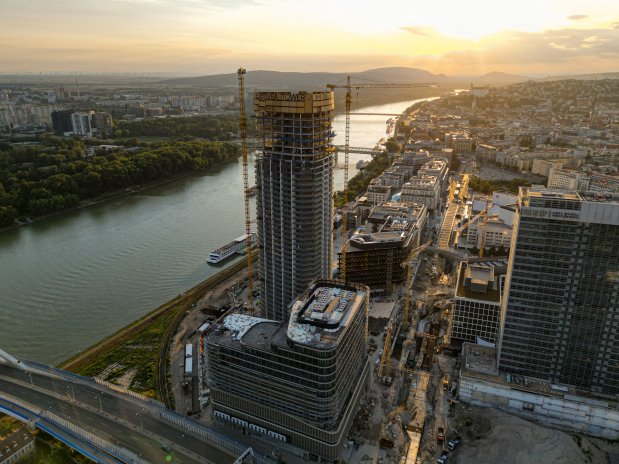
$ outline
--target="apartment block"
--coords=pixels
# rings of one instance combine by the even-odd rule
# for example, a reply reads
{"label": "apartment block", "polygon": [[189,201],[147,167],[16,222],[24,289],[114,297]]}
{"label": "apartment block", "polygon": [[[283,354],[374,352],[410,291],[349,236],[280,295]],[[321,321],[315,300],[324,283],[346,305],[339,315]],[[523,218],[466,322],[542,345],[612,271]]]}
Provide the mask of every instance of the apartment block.
{"label": "apartment block", "polygon": [[416,176],[412,178],[402,186],[401,197],[401,202],[412,203],[417,203],[425,205],[430,210],[436,210],[440,204],[440,184],[438,178],[435,176]]}

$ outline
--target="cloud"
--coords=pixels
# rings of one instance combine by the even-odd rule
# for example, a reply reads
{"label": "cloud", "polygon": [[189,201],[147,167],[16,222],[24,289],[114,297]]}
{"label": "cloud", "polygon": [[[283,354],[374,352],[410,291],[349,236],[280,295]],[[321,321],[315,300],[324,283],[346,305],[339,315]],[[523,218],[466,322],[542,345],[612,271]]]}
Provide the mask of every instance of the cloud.
{"label": "cloud", "polygon": [[614,29],[619,29],[619,22],[615,22],[611,27]]}
{"label": "cloud", "polygon": [[404,26],[400,28],[400,29],[408,32],[414,35],[423,36],[430,36],[435,35],[437,34],[435,30],[434,29],[430,27],[416,26]]}
{"label": "cloud", "polygon": [[582,20],[588,18],[588,15],[582,14],[575,14],[573,15],[567,16],[567,19],[574,21],[577,21]]}
{"label": "cloud", "polygon": [[549,30],[537,33],[529,33],[518,31],[503,32],[481,40],[478,48],[448,52],[438,59],[441,66],[448,68],[473,69],[482,67],[500,69],[508,68],[513,71],[530,69],[550,72],[554,69],[570,69],[574,71],[591,72],[602,69],[607,71],[616,70],[619,59],[619,29],[580,29],[568,28],[566,29]]}

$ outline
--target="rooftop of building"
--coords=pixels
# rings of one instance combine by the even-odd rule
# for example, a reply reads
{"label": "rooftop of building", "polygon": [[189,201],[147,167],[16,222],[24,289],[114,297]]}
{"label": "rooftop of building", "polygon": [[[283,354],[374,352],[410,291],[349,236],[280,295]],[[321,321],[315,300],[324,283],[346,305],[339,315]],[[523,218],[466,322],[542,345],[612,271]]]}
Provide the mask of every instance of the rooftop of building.
{"label": "rooftop of building", "polygon": [[610,397],[580,390],[572,386],[553,384],[549,381],[501,371],[497,368],[497,347],[487,346],[465,342],[462,347],[462,377],[471,377],[509,387],[514,390],[518,390],[547,396],[566,397],[582,402],[615,409],[619,409],[619,405],[616,397]]}
{"label": "rooftop of building", "polygon": [[5,459],[7,459],[30,443],[34,441],[34,437],[23,427],[22,427],[3,437],[0,437],[0,462],[4,462]]}
{"label": "rooftop of building", "polygon": [[318,281],[310,285],[309,289],[293,303],[289,322],[282,322],[241,314],[232,314],[227,316],[213,330],[208,337],[209,341],[222,345],[234,346],[241,345],[250,346],[267,352],[276,347],[287,347],[289,340],[319,349],[325,349],[335,346],[358,310],[362,307],[368,292],[366,287],[354,284],[346,285],[333,281]]}
{"label": "rooftop of building", "polygon": [[429,161],[422,166],[420,170],[420,171],[441,170],[446,169],[447,167],[447,162],[443,160],[438,160],[434,159],[434,160]]}
{"label": "rooftop of building", "polygon": [[356,285],[346,285],[333,281],[318,281],[310,285],[309,289],[293,303],[287,331],[288,338],[294,342],[318,348],[326,348],[336,345],[345,329],[352,321],[367,299],[369,293],[367,287]]}
{"label": "rooftop of building", "polygon": [[[455,295],[458,298],[463,298],[482,301],[492,303],[500,303],[501,299],[500,285],[498,281],[499,277],[507,272],[507,259],[493,258],[486,259],[471,259],[467,262],[462,262],[459,271]],[[491,282],[492,288],[488,288]]]}
{"label": "rooftop of building", "polygon": [[370,193],[386,193],[390,191],[391,190],[391,186],[382,185],[378,184],[373,184],[368,187],[367,192]]}
{"label": "rooftop of building", "polygon": [[555,189],[551,188],[549,189],[543,186],[538,187],[534,186],[529,188],[524,187],[520,189],[524,206],[529,206],[529,202],[536,199],[543,200],[559,200],[579,202],[583,201],[590,202],[599,202],[619,204],[619,194],[612,193],[602,194],[595,192],[578,192],[569,190]]}
{"label": "rooftop of building", "polygon": [[412,177],[409,181],[404,184],[403,189],[407,186],[414,187],[429,187],[435,185],[438,181],[437,176],[425,175],[420,176],[416,176]]}

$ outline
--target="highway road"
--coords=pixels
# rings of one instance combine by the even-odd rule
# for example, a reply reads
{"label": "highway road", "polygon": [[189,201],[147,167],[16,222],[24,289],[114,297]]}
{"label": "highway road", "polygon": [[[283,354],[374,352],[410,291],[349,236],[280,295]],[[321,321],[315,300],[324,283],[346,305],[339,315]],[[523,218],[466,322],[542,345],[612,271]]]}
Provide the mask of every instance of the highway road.
{"label": "highway road", "polygon": [[[49,411],[86,430],[105,440],[127,449],[151,463],[160,463],[169,462],[168,453],[162,449],[161,444],[172,444],[172,462],[183,464],[199,463],[201,457],[218,464],[233,463],[236,457],[230,452],[194,435],[178,426],[163,420],[159,417],[160,407],[145,402],[108,389],[93,382],[76,380],[72,381],[32,372],[28,373],[6,365],[0,365],[0,392],[4,392],[40,409]],[[192,457],[176,450],[182,448],[196,454]]]}

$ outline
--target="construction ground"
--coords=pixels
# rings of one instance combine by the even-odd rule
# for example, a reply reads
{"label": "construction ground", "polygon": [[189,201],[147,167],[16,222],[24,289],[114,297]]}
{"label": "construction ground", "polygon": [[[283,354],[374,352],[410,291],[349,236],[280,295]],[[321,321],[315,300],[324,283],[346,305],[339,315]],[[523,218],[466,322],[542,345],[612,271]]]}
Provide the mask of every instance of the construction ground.
{"label": "construction ground", "polygon": [[[374,366],[367,389],[341,455],[341,462],[394,464],[435,463],[452,438],[460,437],[463,445],[449,453],[448,462],[462,464],[507,463],[511,464],[564,463],[619,464],[619,444],[546,428],[498,410],[478,408],[459,403],[456,393],[459,357],[459,347],[450,345],[450,327],[453,291],[455,283],[455,265],[436,254],[431,247],[419,257],[413,283],[410,324],[402,324],[405,293],[403,286],[395,287],[390,297],[372,298],[369,316],[369,352]],[[221,316],[225,310],[238,305],[247,298],[246,270],[242,270],[222,282],[204,295],[187,314],[174,338],[171,351],[172,384],[177,412],[193,413],[193,417],[234,437],[243,433],[212,419],[205,374],[204,358],[200,354],[198,327]],[[274,461],[294,464],[306,462],[302,450],[260,435],[251,436],[252,446],[264,455],[269,455]],[[189,381],[184,374],[185,346],[192,342],[193,350],[195,381]],[[391,354],[387,369],[379,369],[386,348]],[[390,346],[385,347],[386,329],[391,324],[393,329]]]}

